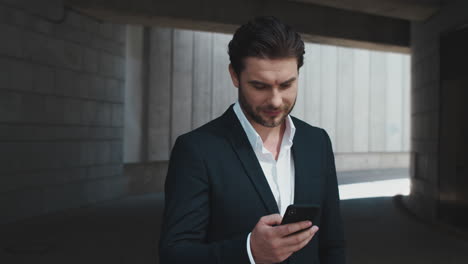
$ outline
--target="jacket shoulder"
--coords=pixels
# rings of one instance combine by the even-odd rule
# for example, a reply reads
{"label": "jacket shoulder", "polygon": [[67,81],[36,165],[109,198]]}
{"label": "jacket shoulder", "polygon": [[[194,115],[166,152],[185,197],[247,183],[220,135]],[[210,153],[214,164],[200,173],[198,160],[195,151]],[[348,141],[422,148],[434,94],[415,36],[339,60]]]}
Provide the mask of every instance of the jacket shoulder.
{"label": "jacket shoulder", "polygon": [[220,117],[219,117],[189,132],[183,134],[178,137],[178,141],[190,141],[204,143],[210,143],[212,144],[214,140],[218,139],[223,139],[226,133],[225,133],[227,129],[224,120]]}
{"label": "jacket shoulder", "polygon": [[317,134],[317,135],[326,133],[326,131],[322,128],[314,126],[311,125],[306,122],[295,117],[291,116],[292,119],[297,131],[305,131],[306,133],[310,133]]}

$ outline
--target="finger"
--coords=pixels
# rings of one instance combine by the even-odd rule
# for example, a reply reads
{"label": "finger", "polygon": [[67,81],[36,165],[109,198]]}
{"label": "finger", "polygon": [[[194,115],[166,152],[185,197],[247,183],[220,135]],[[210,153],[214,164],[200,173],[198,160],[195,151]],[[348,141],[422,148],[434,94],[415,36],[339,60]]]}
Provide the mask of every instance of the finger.
{"label": "finger", "polygon": [[[309,234],[306,239],[297,244],[290,245],[288,246],[282,246],[280,254],[283,255],[287,255],[287,257],[300,250],[306,246],[311,240],[313,237],[314,236]],[[303,231],[303,233],[307,233],[308,229],[307,231]]]}
{"label": "finger", "polygon": [[302,249],[303,248],[312,240],[313,236],[312,236],[298,244],[288,247],[287,250],[291,252],[296,252]]}
{"label": "finger", "polygon": [[277,225],[281,224],[282,218],[280,214],[270,214],[272,215],[267,215],[262,217],[259,222],[260,222],[266,225],[271,226]]}
{"label": "finger", "polygon": [[293,223],[279,226],[275,227],[277,230],[277,234],[282,237],[289,235],[301,230],[308,228],[312,226],[312,223],[309,221],[300,221],[302,222]]}
{"label": "finger", "polygon": [[319,229],[315,226],[314,225],[311,229],[301,232],[302,233],[308,233],[305,239],[296,244],[291,245],[284,248],[289,252],[294,252],[298,251],[307,245],[312,239],[315,235],[318,230]]}
{"label": "finger", "polygon": [[291,246],[297,245],[301,243],[309,238],[313,236],[313,233],[309,227],[308,229],[301,231],[298,233],[293,234],[282,238],[281,244],[288,247]]}

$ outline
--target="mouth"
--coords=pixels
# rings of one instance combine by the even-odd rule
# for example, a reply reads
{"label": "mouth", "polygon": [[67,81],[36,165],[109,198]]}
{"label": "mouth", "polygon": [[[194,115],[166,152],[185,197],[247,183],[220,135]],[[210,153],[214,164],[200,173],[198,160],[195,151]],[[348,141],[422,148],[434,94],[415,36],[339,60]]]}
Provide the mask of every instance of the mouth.
{"label": "mouth", "polygon": [[266,110],[262,111],[268,116],[271,117],[275,117],[281,114],[282,112],[283,111],[275,110]]}

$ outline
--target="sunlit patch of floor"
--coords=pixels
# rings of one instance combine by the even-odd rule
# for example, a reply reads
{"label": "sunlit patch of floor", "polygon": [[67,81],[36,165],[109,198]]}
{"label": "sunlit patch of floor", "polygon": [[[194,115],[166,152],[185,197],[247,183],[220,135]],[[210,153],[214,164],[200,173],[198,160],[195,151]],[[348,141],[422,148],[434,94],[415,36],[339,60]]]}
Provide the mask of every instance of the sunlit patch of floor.
{"label": "sunlit patch of floor", "polygon": [[389,197],[394,196],[399,194],[404,195],[408,195],[410,191],[410,179],[393,179],[391,180],[387,180],[375,181],[359,183],[347,184],[339,185],[340,199],[342,200],[363,198],[382,197]]}

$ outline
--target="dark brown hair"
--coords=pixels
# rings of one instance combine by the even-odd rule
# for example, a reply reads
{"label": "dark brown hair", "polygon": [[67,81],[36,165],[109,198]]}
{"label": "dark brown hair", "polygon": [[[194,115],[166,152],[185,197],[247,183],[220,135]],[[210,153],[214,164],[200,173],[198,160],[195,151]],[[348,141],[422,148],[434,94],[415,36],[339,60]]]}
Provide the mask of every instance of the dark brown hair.
{"label": "dark brown hair", "polygon": [[236,74],[239,76],[244,67],[243,60],[247,57],[254,57],[272,59],[295,57],[297,60],[298,69],[303,65],[304,55],[304,43],[298,33],[275,17],[269,16],[255,18],[238,28],[228,46],[228,52],[231,64]]}

